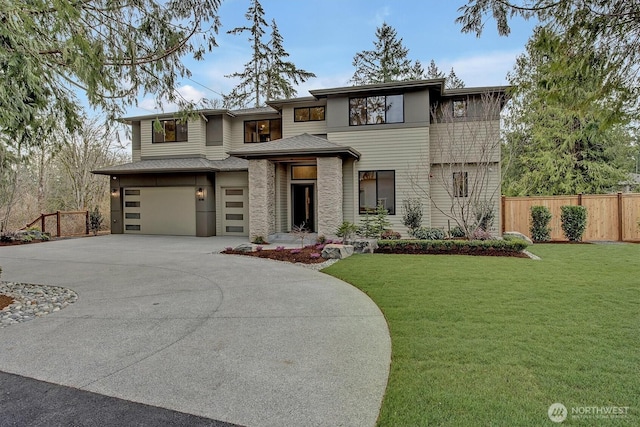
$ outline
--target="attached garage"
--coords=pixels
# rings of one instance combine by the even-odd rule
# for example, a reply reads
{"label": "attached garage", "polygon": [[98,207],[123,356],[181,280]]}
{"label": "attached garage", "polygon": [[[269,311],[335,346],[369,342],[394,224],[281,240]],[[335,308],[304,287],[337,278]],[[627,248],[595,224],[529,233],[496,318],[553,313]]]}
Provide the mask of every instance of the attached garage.
{"label": "attached garage", "polygon": [[140,187],[138,188],[124,188],[124,233],[143,234],[178,235],[196,236],[196,206],[195,189],[191,187]]}

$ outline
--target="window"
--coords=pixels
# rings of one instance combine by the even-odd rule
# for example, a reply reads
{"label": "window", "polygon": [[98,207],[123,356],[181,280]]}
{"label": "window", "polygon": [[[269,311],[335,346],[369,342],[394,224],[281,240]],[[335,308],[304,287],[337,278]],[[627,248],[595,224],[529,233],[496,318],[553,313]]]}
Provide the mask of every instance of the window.
{"label": "window", "polygon": [[300,166],[291,166],[292,178],[294,180],[312,180],[317,179],[317,166],[313,165],[309,166],[305,166],[300,165]]}
{"label": "window", "polygon": [[244,143],[266,142],[282,138],[282,126],[281,119],[266,119],[268,120],[250,121],[244,121]]}
{"label": "window", "polygon": [[390,215],[395,215],[395,171],[361,171],[359,174],[359,212],[362,214],[376,209],[377,205],[381,203],[387,210]]}
{"label": "window", "polygon": [[453,117],[456,118],[466,117],[467,115],[467,104],[466,100],[454,100],[452,103],[453,113]]}
{"label": "window", "polygon": [[453,191],[455,197],[468,197],[468,172],[453,172]]}
{"label": "window", "polygon": [[403,95],[391,95],[387,96],[377,96],[353,98],[349,99],[350,115],[350,125],[355,126],[371,124],[396,123],[404,123],[404,117]]}
{"label": "window", "polygon": [[294,122],[319,121],[325,121],[325,106],[319,106],[317,107],[310,107],[294,108]]}
{"label": "window", "polygon": [[188,124],[179,120],[175,120],[164,120],[160,121],[160,128],[157,128],[157,123],[155,122],[151,123],[153,135],[153,143],[172,142],[184,142],[188,140]]}

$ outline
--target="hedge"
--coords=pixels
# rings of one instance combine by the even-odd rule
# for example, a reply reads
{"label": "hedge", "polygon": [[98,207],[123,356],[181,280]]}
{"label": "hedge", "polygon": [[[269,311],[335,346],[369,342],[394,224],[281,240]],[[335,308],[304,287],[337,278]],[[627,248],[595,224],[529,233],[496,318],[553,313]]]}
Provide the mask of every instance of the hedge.
{"label": "hedge", "polygon": [[502,252],[503,253],[515,253],[522,252],[528,245],[526,241],[522,240],[379,240],[378,247],[374,252],[379,253],[418,254],[457,253],[476,254],[480,255],[490,253]]}

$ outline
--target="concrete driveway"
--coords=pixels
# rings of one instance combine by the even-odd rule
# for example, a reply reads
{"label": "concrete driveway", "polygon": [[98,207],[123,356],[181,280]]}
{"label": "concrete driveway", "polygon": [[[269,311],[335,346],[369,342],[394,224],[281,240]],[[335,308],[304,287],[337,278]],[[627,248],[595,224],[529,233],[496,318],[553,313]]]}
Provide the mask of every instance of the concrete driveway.
{"label": "concrete driveway", "polygon": [[302,267],[255,258],[215,254],[221,249],[243,242],[239,239],[219,237],[212,238],[112,235],[0,248],[0,264],[4,281],[57,285],[73,289],[80,296],[77,302],[58,312],[27,322],[0,329],[0,370],[92,392],[246,426],[374,426],[387,381],[391,347],[385,318],[366,295],[342,281]]}

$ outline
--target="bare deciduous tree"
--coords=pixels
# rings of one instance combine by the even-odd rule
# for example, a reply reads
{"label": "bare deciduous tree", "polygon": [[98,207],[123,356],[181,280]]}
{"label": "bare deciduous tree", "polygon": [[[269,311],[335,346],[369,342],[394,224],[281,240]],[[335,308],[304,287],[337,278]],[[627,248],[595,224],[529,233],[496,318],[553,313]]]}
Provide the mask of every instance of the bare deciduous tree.
{"label": "bare deciduous tree", "polygon": [[[430,219],[433,226],[446,227],[450,224],[458,225],[470,238],[478,228],[489,228],[498,211],[498,204],[500,192],[500,154],[501,150],[500,127],[500,113],[505,101],[504,93],[500,92],[488,92],[475,96],[469,96],[465,99],[447,100],[434,106],[431,111],[430,146],[429,158],[423,158],[416,169],[409,173],[409,179],[413,190],[418,196],[427,198],[438,214]],[[428,180],[424,176],[428,171]]]}

